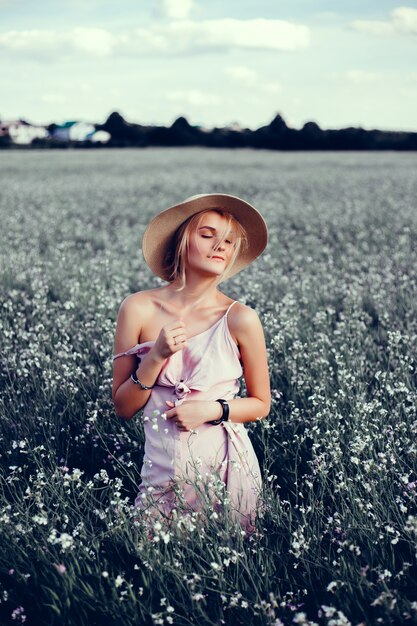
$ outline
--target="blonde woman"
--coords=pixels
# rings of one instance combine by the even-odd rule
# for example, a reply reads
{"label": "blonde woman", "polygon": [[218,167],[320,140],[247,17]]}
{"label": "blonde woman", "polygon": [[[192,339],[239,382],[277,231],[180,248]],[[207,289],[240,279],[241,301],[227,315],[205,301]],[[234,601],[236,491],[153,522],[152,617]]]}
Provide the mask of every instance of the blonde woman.
{"label": "blonde woman", "polygon": [[[144,259],[155,274],[167,282],[161,287],[129,295],[120,305],[115,336],[114,376],[112,394],[116,414],[126,420],[131,419],[140,409],[144,408],[145,447],[140,489],[134,504],[147,515],[156,510],[170,520],[174,509],[201,511],[207,493],[213,507],[232,511],[248,531],[253,527],[261,486],[259,464],[244,424],[267,416],[270,409],[270,389],[264,333],[257,313],[246,305],[233,300],[219,290],[219,284],[240,271],[261,254],[267,243],[267,227],[260,213],[247,202],[227,194],[203,194],[189,199],[162,212],[152,219],[144,234],[142,245]],[[239,379],[244,374],[247,396],[238,399]]]}

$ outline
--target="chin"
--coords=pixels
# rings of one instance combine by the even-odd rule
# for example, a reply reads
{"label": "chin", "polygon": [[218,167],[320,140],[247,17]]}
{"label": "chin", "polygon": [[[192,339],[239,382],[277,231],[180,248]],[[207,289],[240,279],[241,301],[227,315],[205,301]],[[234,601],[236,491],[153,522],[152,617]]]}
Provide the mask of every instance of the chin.
{"label": "chin", "polygon": [[218,268],[220,270],[216,271],[211,268],[212,269],[202,268],[195,268],[195,271],[199,274],[200,274],[201,278],[211,278],[216,279],[221,275],[223,274],[223,269]]}
{"label": "chin", "polygon": [[189,269],[201,275],[202,278],[212,277],[213,279],[217,278],[222,275],[225,271],[227,267],[225,263],[215,262],[209,261],[207,264],[204,260],[202,263],[190,264]]}

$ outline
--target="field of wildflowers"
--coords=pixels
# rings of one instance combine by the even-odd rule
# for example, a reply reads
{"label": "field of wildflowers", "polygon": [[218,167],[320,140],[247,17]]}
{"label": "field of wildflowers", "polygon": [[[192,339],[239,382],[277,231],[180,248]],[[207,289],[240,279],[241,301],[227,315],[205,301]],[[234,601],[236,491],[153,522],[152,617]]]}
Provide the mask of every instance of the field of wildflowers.
{"label": "field of wildflowers", "polygon": [[[289,624],[334,626],[417,623],[417,313],[417,156],[397,153],[287,154],[264,152],[194,149],[28,152],[0,153],[2,180],[0,195],[0,344],[0,624],[91,626],[156,624],[281,626]],[[136,519],[132,506],[139,479],[143,441],[141,415],[126,424],[115,417],[111,401],[113,338],[118,307],[127,294],[159,284],[140,258],[140,239],[150,215],[190,195],[210,191],[230,192],[253,202],[267,217],[271,240],[264,257],[224,285],[225,292],[255,308],[263,321],[269,353],[274,406],[268,419],[248,426],[264,475],[264,506],[257,521],[258,532],[246,539],[229,519],[212,514],[206,520],[181,518],[169,528]]]}

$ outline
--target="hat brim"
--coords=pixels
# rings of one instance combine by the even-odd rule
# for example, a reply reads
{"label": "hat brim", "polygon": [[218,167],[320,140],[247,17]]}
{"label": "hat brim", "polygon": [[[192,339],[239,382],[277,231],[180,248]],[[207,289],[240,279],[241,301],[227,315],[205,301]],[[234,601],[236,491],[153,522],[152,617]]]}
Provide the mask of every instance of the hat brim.
{"label": "hat brim", "polygon": [[153,218],[145,230],[142,241],[142,250],[144,259],[154,274],[169,282],[169,270],[165,265],[168,249],[174,245],[175,234],[179,227],[190,217],[204,210],[213,209],[222,210],[233,215],[246,230],[248,241],[247,247],[237,258],[227,275],[227,279],[236,274],[258,257],[266,247],[268,240],[268,234],[266,222],[257,209],[247,202],[235,196],[224,194],[213,193],[194,196],[181,203],[164,210]]}

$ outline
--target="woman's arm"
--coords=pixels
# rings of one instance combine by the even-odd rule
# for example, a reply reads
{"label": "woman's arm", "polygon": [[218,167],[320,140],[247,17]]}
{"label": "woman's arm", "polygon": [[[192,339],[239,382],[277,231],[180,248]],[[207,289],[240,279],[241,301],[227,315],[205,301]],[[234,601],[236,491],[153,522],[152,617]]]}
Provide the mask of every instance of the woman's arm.
{"label": "woman's arm", "polygon": [[[113,375],[112,398],[117,416],[127,420],[131,419],[147,402],[152,390],[144,390],[132,381],[130,377],[134,370],[136,362],[136,355],[125,355],[114,360]],[[153,386],[166,360],[174,353],[187,346],[183,321],[177,320],[164,326],[161,330],[155,343],[140,363],[136,370],[137,378],[146,386]],[[115,353],[125,352],[138,342],[144,322],[152,316],[153,312],[151,299],[147,297],[145,292],[127,297],[121,304],[118,315],[115,336],[114,349]]]}
{"label": "woman's arm", "polygon": [[[134,384],[130,377],[134,370],[136,362],[136,355],[125,355],[115,360],[113,364],[113,374],[112,397],[117,416],[127,420],[132,418],[146,403],[152,390],[142,390],[139,385]],[[134,294],[125,298],[120,307],[117,319],[114,346],[114,354],[126,351],[138,343],[142,326],[141,321],[146,313],[146,300],[139,294]],[[152,386],[162,368],[163,362],[153,359],[149,352],[146,358],[141,362],[137,372],[138,377],[145,385]]]}
{"label": "woman's arm", "polygon": [[232,335],[237,341],[241,356],[247,392],[247,397],[229,401],[230,412],[229,419],[234,422],[249,422],[265,417],[269,414],[271,402],[270,381],[268,367],[267,354],[263,329],[256,311],[239,303],[232,308],[228,317],[229,329]]}

